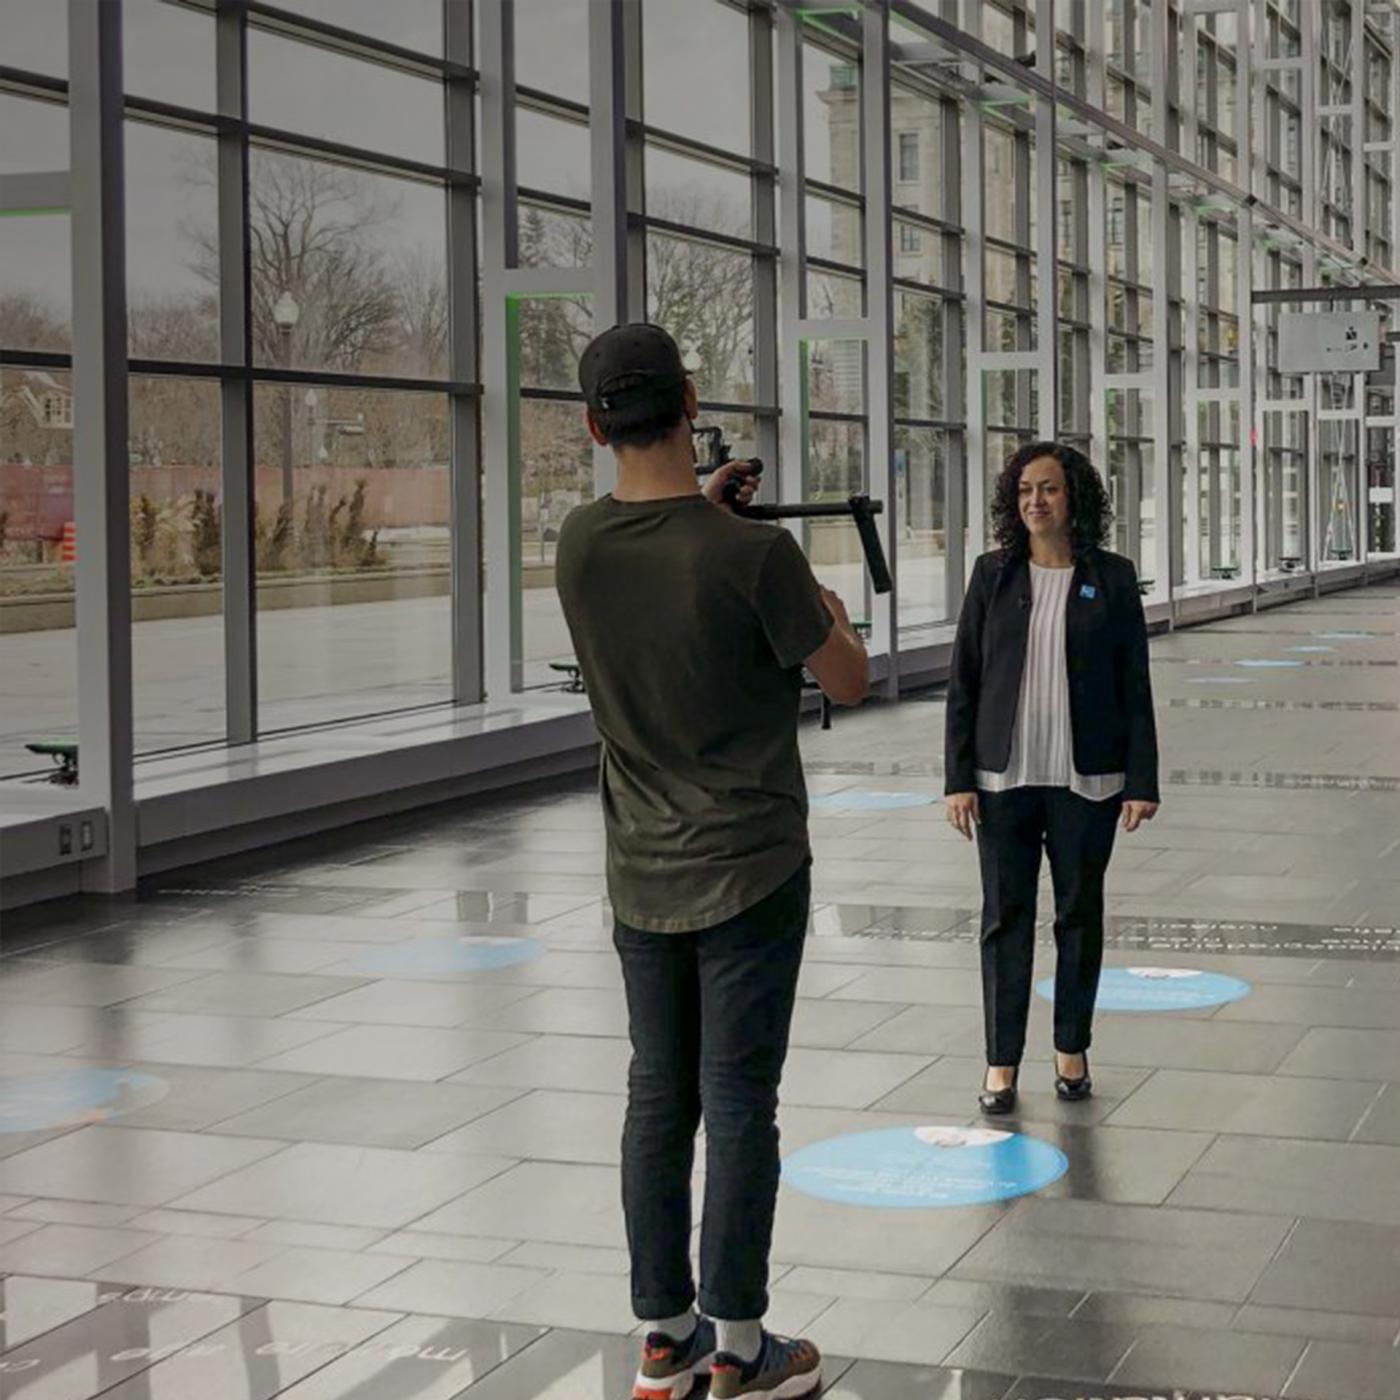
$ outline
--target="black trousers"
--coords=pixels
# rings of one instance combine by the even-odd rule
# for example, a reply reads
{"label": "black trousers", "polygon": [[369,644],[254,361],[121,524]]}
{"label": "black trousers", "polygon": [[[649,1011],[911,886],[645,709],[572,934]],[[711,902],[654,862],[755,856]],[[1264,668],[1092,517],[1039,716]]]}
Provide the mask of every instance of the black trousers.
{"label": "black trousers", "polygon": [[633,1049],[622,1151],[623,1201],[631,1263],[633,1308],[639,1319],[664,1319],[689,1309],[696,1298],[690,1251],[694,1138],[703,1115],[706,1135],[706,1176],[700,1247],[700,1307],[710,1317],[728,1320],[761,1319],[768,1307],[768,1262],[779,1181],[778,1087],[786,1054],[810,905],[810,869],[807,863],[770,897],[723,924],[693,933],[652,933],[616,924],[613,937],[622,961]]}
{"label": "black trousers", "polygon": [[1088,1050],[1103,953],[1104,883],[1122,807],[1121,798],[1092,803],[1064,788],[1027,787],[980,795],[981,814],[978,841],[983,893],[981,948],[987,1062],[994,1065],[1018,1065],[1023,1057],[1032,986],[1038,880],[1043,846],[1050,860],[1055,902],[1054,932],[1057,950],[1054,1013],[1054,1046],[1059,1053],[1074,1054]]}

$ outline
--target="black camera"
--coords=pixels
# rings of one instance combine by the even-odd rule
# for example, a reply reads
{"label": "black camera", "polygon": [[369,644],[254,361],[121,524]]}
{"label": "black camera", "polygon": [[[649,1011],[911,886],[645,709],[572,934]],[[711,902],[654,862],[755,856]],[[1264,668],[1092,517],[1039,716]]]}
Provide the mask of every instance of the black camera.
{"label": "black camera", "polygon": [[[874,517],[884,511],[883,502],[856,493],[843,502],[796,503],[779,505],[753,503],[742,507],[735,499],[741,483],[737,477],[726,484],[725,495],[735,511],[749,518],[771,521],[804,518],[852,517],[856,526],[874,591],[884,595],[892,590],[892,581]],[[718,426],[692,429],[696,450],[696,473],[701,476],[711,475],[731,460],[730,448]],[[751,460],[748,475],[754,477],[763,471],[763,463],[756,458]]]}

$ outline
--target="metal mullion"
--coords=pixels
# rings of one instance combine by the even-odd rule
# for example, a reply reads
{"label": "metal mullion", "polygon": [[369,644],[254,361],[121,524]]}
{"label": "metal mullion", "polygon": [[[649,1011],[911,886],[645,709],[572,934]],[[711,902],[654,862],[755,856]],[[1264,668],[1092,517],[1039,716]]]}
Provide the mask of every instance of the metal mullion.
{"label": "metal mullion", "polygon": [[[623,0],[599,0],[589,6],[589,122],[592,180],[592,225],[593,317],[595,332],[629,320],[629,253],[628,242],[626,24]],[[593,484],[595,497],[609,493],[616,479],[616,459],[610,448],[593,444]]]}
{"label": "metal mullion", "polygon": [[679,238],[749,255],[772,257],[778,255],[777,243],[750,239],[699,228],[683,223],[649,214],[633,214],[628,215],[632,225],[672,235]]}
{"label": "metal mullion", "polygon": [[[1169,173],[1164,162],[1154,161],[1152,175],[1151,212],[1153,259],[1152,273],[1153,335],[1152,397],[1153,417],[1153,595],[1170,601],[1174,593],[1172,565],[1175,539],[1181,525],[1178,503],[1177,475],[1173,468],[1170,425],[1171,411],[1171,325],[1172,241]],[[1153,130],[1163,139],[1168,122],[1167,63],[1170,22],[1166,0],[1153,0],[1150,41],[1153,97]]]}
{"label": "metal mullion", "polygon": [[[1039,433],[1043,441],[1055,439],[1059,401],[1057,212],[1058,166],[1056,105],[1053,98],[1038,97],[1035,104],[1036,181],[1034,196],[1037,204],[1036,251],[1040,290],[1037,312],[1040,367],[1038,374]],[[1037,64],[1046,73],[1052,92],[1056,91],[1054,53],[1054,2],[1043,3],[1036,33]]]}
{"label": "metal mullion", "polygon": [[861,132],[866,210],[863,222],[865,245],[867,329],[866,348],[866,462],[869,490],[884,497],[887,509],[876,519],[894,586],[888,594],[872,595],[864,574],[873,651],[887,657],[886,698],[899,698],[899,647],[898,604],[900,588],[898,552],[899,533],[894,518],[898,505],[898,478],[893,439],[893,308],[890,194],[892,189],[888,10],[869,5],[862,11]]}
{"label": "metal mullion", "polygon": [[517,186],[518,203],[541,207],[555,212],[587,216],[591,210],[591,202],[587,200],[540,190],[531,187]]}
{"label": "metal mullion", "polygon": [[863,211],[867,202],[863,193],[804,176],[804,186],[806,193],[818,196],[832,202],[841,204]]}
{"label": "metal mullion", "polygon": [[469,65],[452,64],[451,60],[389,42],[259,0],[247,0],[244,6],[252,28],[296,39],[301,42],[349,57],[376,62],[385,67],[427,78],[462,77],[474,82],[476,74]]}
{"label": "metal mullion", "polygon": [[815,270],[849,278],[853,280],[864,280],[867,274],[866,269],[808,253],[806,260],[808,270]]}
{"label": "metal mullion", "polygon": [[671,153],[743,175],[750,175],[769,180],[776,180],[778,173],[777,168],[770,162],[715,146],[684,135],[652,126],[633,117],[628,123],[629,134],[644,138],[646,143]]}
{"label": "metal mullion", "polygon": [[940,284],[920,282],[908,277],[897,277],[892,279],[892,285],[897,289],[932,299],[961,302],[965,300],[965,294],[959,290],[955,290]]}
{"label": "metal mullion", "polygon": [[961,233],[961,228],[946,219],[928,215],[904,206],[895,205],[890,208],[893,219],[899,222],[908,224],[921,230],[936,233]]}
{"label": "metal mullion", "polygon": [[514,88],[516,105],[520,108],[535,111],[543,115],[555,116],[581,126],[588,125],[589,111],[588,104],[518,83]]}
{"label": "metal mullion", "polygon": [[[348,373],[324,370],[255,366],[249,371],[223,369],[223,375],[237,377],[244,374],[256,382],[295,384],[314,386],[373,389],[404,392],[475,394],[482,392],[480,385],[467,381]],[[160,372],[178,376],[186,375],[186,369],[178,364],[164,363]],[[133,366],[143,366],[149,362],[133,361]]]}
{"label": "metal mullion", "polygon": [[248,123],[247,130],[251,142],[261,148],[310,159],[322,159],[372,173],[439,184],[459,181],[474,188],[478,182],[475,176],[455,176],[447,167],[369,151],[362,148],[257,123]]}
{"label": "metal mullion", "polygon": [[[967,425],[964,421],[946,435],[947,463],[944,510],[944,560],[945,610],[950,619],[959,613],[964,595],[967,570],[964,526],[967,519]],[[969,403],[962,355],[956,349],[965,346],[967,310],[963,268],[965,251],[961,231],[943,234],[943,265],[945,277],[957,284],[957,296],[943,298],[943,388],[945,405]],[[955,222],[961,220],[962,168],[961,108],[951,101],[944,106],[943,159]]]}
{"label": "metal mullion", "polygon": [[[778,234],[776,181],[754,175],[751,181],[751,223],[756,238],[774,249],[772,254],[755,255],[753,266],[754,346],[754,398],[765,404],[779,406]],[[748,15],[750,116],[751,145],[757,161],[776,169],[775,96],[773,78],[773,22],[769,14],[753,9]],[[779,419],[767,413],[755,422],[755,449],[760,459],[776,468],[779,458]]]}
{"label": "metal mullion", "polygon": [[[961,586],[965,588],[972,564],[986,550],[987,478],[987,428],[985,374],[982,362],[985,351],[985,178],[984,115],[977,103],[966,102],[960,110],[960,195],[965,232],[967,312],[965,323],[966,400],[967,408],[965,495],[965,537],[967,542]],[[980,0],[961,0],[963,27],[973,36],[980,34]]]}
{"label": "metal mullion", "polygon": [[252,283],[250,245],[249,145],[247,135],[247,9],[235,0],[221,0],[216,15],[216,94],[219,109],[217,215],[218,228],[221,366],[237,366],[237,376],[220,375],[222,535],[221,549],[225,687],[225,734],[229,745],[249,744],[258,738],[258,669],[255,541],[256,510],[253,383],[248,373],[252,363]]}
{"label": "metal mullion", "polygon": [[516,325],[508,292],[509,271],[516,266],[518,253],[514,57],[514,0],[476,0],[481,43],[477,61],[480,72],[482,201],[481,428],[484,477],[483,549],[485,690],[489,699],[498,700],[522,688],[521,563],[519,481],[519,345],[512,340]]}
{"label": "metal mullion", "polygon": [[122,117],[122,8],[90,0],[70,0],[67,7],[70,90],[74,503],[80,549],[75,574],[80,797],[107,810],[107,854],[84,864],[83,887],[113,893],[131,889],[137,881],[137,839],[133,768],[134,761],[130,539],[129,399],[125,267],[124,131]]}
{"label": "metal mullion", "polygon": [[800,328],[806,313],[806,286],[805,139],[803,116],[803,42],[800,18],[785,5],[776,10],[774,38],[777,46],[777,134],[780,256],[779,263],[778,337],[779,355],[778,375],[779,401],[784,411],[779,427],[778,500],[785,503],[801,501],[805,495],[808,451],[806,354]]}
{"label": "metal mullion", "polygon": [[[474,393],[458,391],[448,393],[449,427],[452,697],[456,704],[475,704],[485,698],[482,568],[482,484],[478,398]],[[478,375],[477,217],[474,190],[458,178],[448,187],[446,211],[449,378],[461,384],[473,384]],[[449,76],[444,84],[445,149],[454,178],[472,174],[476,135],[476,83],[464,77]],[[470,0],[443,0],[444,48],[454,73],[472,72],[472,20]]]}

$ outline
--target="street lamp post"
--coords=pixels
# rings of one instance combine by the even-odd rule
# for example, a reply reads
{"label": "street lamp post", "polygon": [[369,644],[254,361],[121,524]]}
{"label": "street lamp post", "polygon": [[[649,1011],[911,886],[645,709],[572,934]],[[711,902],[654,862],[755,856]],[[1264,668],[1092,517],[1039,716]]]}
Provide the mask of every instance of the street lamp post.
{"label": "street lamp post", "polygon": [[[292,439],[291,384],[284,384],[282,402],[282,493],[284,503],[290,508],[294,498]],[[289,291],[284,289],[273,308],[272,315],[279,332],[282,368],[290,368],[290,348],[291,334],[299,319],[300,307]]]}

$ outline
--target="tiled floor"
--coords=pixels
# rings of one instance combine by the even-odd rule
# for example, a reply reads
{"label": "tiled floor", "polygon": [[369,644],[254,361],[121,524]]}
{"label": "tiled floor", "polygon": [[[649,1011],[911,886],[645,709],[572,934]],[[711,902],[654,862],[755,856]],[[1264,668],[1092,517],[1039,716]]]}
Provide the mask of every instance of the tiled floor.
{"label": "tiled floor", "polygon": [[[0,996],[0,1395],[17,1399],[290,1397],[294,1400],[614,1400],[627,1394],[635,1360],[617,1179],[627,1028],[601,881],[602,828],[589,781],[407,817],[162,880],[129,905],[70,904],[5,917]],[[1153,640],[1167,786],[1161,818],[1121,844],[1112,872],[1109,966],[1187,967],[1246,979],[1248,997],[1179,1014],[1101,1014],[1093,1050],[1097,1097],[1072,1107],[1052,1095],[1048,1014],[1037,1000],[1018,1129],[1064,1152],[1069,1169],[1044,1190],[1015,1200],[906,1212],[834,1203],[784,1187],[776,1235],[773,1322],[811,1335],[831,1354],[829,1395],[844,1400],[1031,1400],[1158,1395],[1397,1400],[1400,1383],[1400,591],[1383,586]],[[981,1055],[973,854],[944,825],[937,795],[942,707],[937,695],[840,716],[831,732],[804,731],[814,808],[817,901],[783,1098],[784,1151],[872,1129],[970,1124]],[[464,969],[462,949],[499,966]]]}

